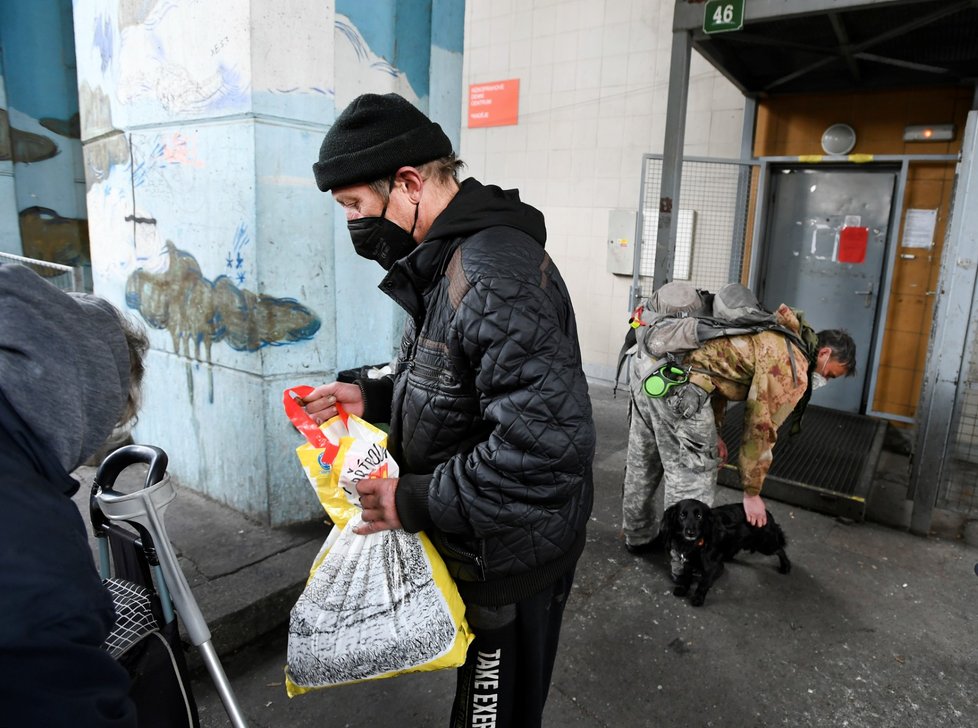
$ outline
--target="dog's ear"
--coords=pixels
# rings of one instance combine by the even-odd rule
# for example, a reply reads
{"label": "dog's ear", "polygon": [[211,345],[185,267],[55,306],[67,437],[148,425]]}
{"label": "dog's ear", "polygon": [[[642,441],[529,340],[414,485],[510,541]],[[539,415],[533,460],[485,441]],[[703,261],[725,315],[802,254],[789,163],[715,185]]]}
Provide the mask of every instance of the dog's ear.
{"label": "dog's ear", "polygon": [[726,527],[720,514],[711,508],[709,515],[709,523],[708,527],[709,533],[709,540],[714,543],[717,543],[722,540],[726,530]]}
{"label": "dog's ear", "polygon": [[662,520],[660,526],[660,530],[663,534],[665,538],[669,538],[678,531],[676,524],[678,517],[679,505],[678,503],[671,506],[664,511]]}

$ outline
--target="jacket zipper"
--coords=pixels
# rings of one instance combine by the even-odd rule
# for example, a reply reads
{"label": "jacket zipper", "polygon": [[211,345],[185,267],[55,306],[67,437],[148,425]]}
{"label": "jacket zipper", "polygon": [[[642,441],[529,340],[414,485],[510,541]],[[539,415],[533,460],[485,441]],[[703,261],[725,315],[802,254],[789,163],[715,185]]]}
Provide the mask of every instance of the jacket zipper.
{"label": "jacket zipper", "polygon": [[481,580],[485,581],[486,577],[486,573],[484,559],[477,554],[464,550],[458,548],[448,543],[447,539],[443,538],[439,538],[439,545],[448,555],[456,559],[469,561],[475,564],[478,568]]}
{"label": "jacket zipper", "polygon": [[417,372],[428,379],[437,380],[445,384],[453,384],[455,381],[453,376],[446,371],[421,363],[416,360],[412,360],[409,365],[410,372]]}

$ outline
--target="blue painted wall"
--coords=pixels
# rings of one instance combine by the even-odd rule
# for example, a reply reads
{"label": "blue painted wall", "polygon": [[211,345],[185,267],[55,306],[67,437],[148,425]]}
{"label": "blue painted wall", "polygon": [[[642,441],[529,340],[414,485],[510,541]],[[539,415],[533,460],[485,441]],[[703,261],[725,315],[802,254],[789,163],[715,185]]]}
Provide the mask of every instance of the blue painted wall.
{"label": "blue painted wall", "polygon": [[451,140],[455,151],[459,152],[462,119],[463,99],[462,62],[464,39],[465,0],[432,0],[432,19],[429,100],[429,114],[438,121]]}
{"label": "blue painted wall", "polygon": [[[394,91],[405,96],[442,125],[457,151],[460,136],[462,44],[464,21],[464,0],[383,0],[367,3],[356,0],[338,0],[336,5],[337,21],[336,113],[341,112],[354,97],[364,92],[383,93]],[[352,247],[343,214],[334,214],[337,309],[337,359],[340,370],[365,363],[381,363],[391,357],[399,340],[403,319],[402,311],[376,288],[384,273],[375,263],[357,257]],[[437,35],[446,48],[434,47],[433,40]],[[347,43],[354,47],[355,53],[344,53]]]}
{"label": "blue painted wall", "polygon": [[0,41],[6,66],[6,91],[8,103],[23,113],[37,119],[46,118],[68,119],[78,110],[71,0],[30,0],[30,2],[6,0],[0,4]]}
{"label": "blue painted wall", "polygon": [[83,183],[78,182],[82,153],[78,133],[78,100],[71,0],[33,0],[29,2],[5,1],[0,3],[0,49],[4,62],[4,98],[0,100],[0,114],[9,148],[0,149],[0,216],[0,230],[4,231],[3,250],[57,263],[82,267],[87,280],[90,258]]}
{"label": "blue painted wall", "polygon": [[[134,436],[170,452],[170,471],[184,484],[271,523],[281,524],[322,514],[293,454],[299,440],[282,413],[281,396],[285,386],[326,383],[341,369],[390,360],[399,340],[402,316],[396,305],[376,288],[384,271],[355,255],[344,221],[330,195],[317,191],[311,168],[326,130],[350,100],[361,93],[397,91],[427,111],[458,139],[463,3],[459,0],[336,0],[230,0],[243,11],[225,14],[214,5],[186,0],[74,0],[79,84],[96,291],[147,321],[152,345],[142,415]],[[432,46],[437,35],[446,48]]]}
{"label": "blue painted wall", "polygon": [[429,65],[432,29],[431,12],[431,0],[378,0],[368,3],[361,0],[337,0],[336,11],[350,19],[374,53],[384,58],[405,75],[416,95],[422,98],[428,96],[429,82]]}

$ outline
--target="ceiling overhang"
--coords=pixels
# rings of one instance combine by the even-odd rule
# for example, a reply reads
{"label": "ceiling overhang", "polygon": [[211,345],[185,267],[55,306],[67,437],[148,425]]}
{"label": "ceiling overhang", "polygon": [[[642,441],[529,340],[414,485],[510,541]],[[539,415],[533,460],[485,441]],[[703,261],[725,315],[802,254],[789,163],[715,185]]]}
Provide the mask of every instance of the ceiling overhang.
{"label": "ceiling overhang", "polygon": [[786,93],[812,93],[959,85],[975,86],[978,81],[978,0],[745,0],[742,30],[710,34],[703,31],[705,0],[676,0],[673,30],[691,33],[693,47],[746,95],[756,97]]}

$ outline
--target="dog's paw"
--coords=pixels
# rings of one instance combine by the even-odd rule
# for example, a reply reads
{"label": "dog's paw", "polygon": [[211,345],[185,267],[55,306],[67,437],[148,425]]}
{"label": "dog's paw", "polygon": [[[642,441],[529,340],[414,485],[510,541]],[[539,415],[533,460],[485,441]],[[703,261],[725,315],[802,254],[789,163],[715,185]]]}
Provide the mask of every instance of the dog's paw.
{"label": "dog's paw", "polygon": [[696,593],[691,599],[690,602],[692,606],[696,607],[703,606],[705,599],[705,595]]}
{"label": "dog's paw", "polygon": [[791,570],[791,563],[786,555],[783,550],[782,550],[777,553],[779,560],[779,566],[778,571],[782,574],[788,574]]}
{"label": "dog's paw", "polygon": [[673,596],[683,597],[687,595],[689,591],[689,585],[676,585],[673,590]]}

